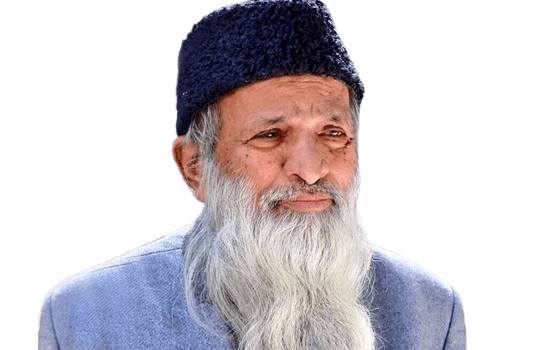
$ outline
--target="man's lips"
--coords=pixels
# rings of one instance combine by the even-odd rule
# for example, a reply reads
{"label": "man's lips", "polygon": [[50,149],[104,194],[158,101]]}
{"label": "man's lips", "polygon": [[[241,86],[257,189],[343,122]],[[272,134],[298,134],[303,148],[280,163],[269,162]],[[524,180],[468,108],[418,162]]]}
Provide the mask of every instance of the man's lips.
{"label": "man's lips", "polygon": [[323,193],[315,193],[313,194],[302,194],[295,197],[290,200],[286,200],[281,202],[281,206],[282,205],[296,211],[305,212],[318,212],[324,210],[333,204],[333,199],[330,195]]}
{"label": "man's lips", "polygon": [[334,200],[333,199],[329,194],[322,193],[315,193],[311,194],[302,194],[297,196],[290,200],[293,201],[306,201],[304,202],[311,201]]}

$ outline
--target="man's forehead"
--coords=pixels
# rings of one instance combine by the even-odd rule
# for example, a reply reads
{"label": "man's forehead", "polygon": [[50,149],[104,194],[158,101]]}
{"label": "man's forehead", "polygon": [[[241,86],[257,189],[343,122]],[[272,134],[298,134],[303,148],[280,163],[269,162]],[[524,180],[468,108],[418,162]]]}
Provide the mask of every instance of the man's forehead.
{"label": "man's forehead", "polygon": [[266,94],[272,90],[281,88],[284,86],[289,86],[295,89],[301,89],[307,91],[317,88],[319,92],[325,95],[329,95],[335,93],[346,93],[349,98],[350,94],[350,90],[345,83],[332,77],[309,74],[298,74],[294,75],[287,75],[269,78],[257,81],[251,83],[235,89],[221,98],[225,98],[229,96],[242,94],[255,93],[262,93]]}
{"label": "man's forehead", "polygon": [[244,141],[248,138],[265,130],[273,128],[284,128],[290,130],[319,130],[329,125],[341,127],[353,134],[355,128],[350,106],[350,94],[346,85],[336,79],[311,75],[295,75],[268,79],[239,88],[219,101],[219,107],[221,119],[221,132],[230,136],[234,135],[240,141]]}
{"label": "man's forehead", "polygon": [[346,115],[350,106],[350,93],[348,87],[343,83],[335,79],[321,76],[309,75],[295,75],[272,78],[253,83],[236,89],[231,93],[219,99],[218,105],[223,112],[245,113],[248,120],[264,119],[265,123],[273,124],[281,121],[292,114],[298,114],[302,112],[308,112],[312,114],[320,114],[337,122],[343,120],[343,114]]}
{"label": "man's forehead", "polygon": [[[263,129],[293,120],[294,115],[282,115],[275,117],[269,116],[262,114],[255,114],[248,117],[245,121],[246,127],[254,128],[259,129]],[[352,121],[350,116],[347,112],[345,115],[337,114],[321,115],[319,121],[323,121],[340,125],[350,125],[351,127]]]}

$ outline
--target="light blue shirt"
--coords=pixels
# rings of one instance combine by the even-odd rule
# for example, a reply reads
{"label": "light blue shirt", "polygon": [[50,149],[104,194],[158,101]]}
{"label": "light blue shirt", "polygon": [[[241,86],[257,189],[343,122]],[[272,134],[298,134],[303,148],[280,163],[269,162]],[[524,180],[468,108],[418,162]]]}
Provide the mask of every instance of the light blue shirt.
{"label": "light blue shirt", "polygon": [[[39,335],[39,350],[74,349],[160,349],[233,349],[233,345],[221,335],[207,333],[192,319],[187,309],[183,287],[183,236],[185,232],[178,231],[119,257],[64,280],[53,288],[46,297],[42,308]],[[390,252],[373,247],[373,287],[368,303],[377,337],[377,349],[383,346],[383,350],[436,350],[465,349],[465,330],[463,310],[459,297],[452,287],[414,264]],[[215,321],[219,322],[218,313],[212,305],[203,304]],[[222,323],[222,335],[229,329]]]}

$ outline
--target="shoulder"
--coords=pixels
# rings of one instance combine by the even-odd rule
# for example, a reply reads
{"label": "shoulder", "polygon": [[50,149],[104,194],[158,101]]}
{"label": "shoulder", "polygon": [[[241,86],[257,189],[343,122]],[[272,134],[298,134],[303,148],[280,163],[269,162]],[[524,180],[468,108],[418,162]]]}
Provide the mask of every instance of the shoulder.
{"label": "shoulder", "polygon": [[[59,344],[93,344],[98,347],[119,344],[128,345],[135,341],[132,330],[137,328],[144,333],[137,333],[138,342],[156,338],[143,332],[162,334],[170,333],[174,324],[165,320],[172,320],[175,309],[182,311],[184,302],[179,297],[182,286],[182,274],[183,270],[182,255],[183,237],[187,230],[180,230],[80,273],[65,279],[52,288],[45,300],[42,311],[40,337],[44,339],[54,334]],[[105,345],[103,334],[110,334]],[[148,327],[149,323],[156,326]]]}
{"label": "shoulder", "polygon": [[160,279],[160,275],[166,274],[171,269],[176,269],[181,263],[181,253],[183,242],[184,230],[179,230],[170,234],[102,263],[92,267],[77,274],[66,278],[52,288],[50,292],[51,296],[57,296],[92,285],[111,283],[119,284],[122,280],[129,279],[133,282],[132,278]]}
{"label": "shoulder", "polygon": [[424,268],[401,256],[393,252],[377,247],[373,247],[373,276],[377,284],[377,291],[386,293],[392,290],[396,293],[402,295],[406,295],[405,291],[430,293],[434,298],[448,299],[452,299],[453,295],[453,290],[450,284],[447,283]]}
{"label": "shoulder", "polygon": [[[463,346],[456,349],[465,349],[464,321],[460,299],[451,285],[420,266],[390,251],[374,247],[373,252],[372,279],[372,292],[370,296],[370,309],[377,332],[381,335],[381,340],[388,348],[401,349],[407,348],[403,343],[415,349],[448,349],[446,342],[454,340]],[[451,334],[456,334],[458,339],[449,339]]]}

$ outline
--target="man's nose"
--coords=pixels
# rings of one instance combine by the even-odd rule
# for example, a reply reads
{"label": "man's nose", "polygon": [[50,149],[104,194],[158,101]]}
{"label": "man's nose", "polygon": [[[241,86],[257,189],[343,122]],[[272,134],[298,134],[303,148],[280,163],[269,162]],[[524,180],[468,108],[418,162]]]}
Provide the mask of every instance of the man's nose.
{"label": "man's nose", "polygon": [[327,161],[324,157],[322,151],[316,141],[309,137],[305,136],[298,139],[294,142],[287,145],[286,154],[286,160],[283,167],[286,176],[291,176],[295,175],[304,180],[307,184],[311,185],[315,183],[320,179],[324,178],[329,173],[329,166]]}

